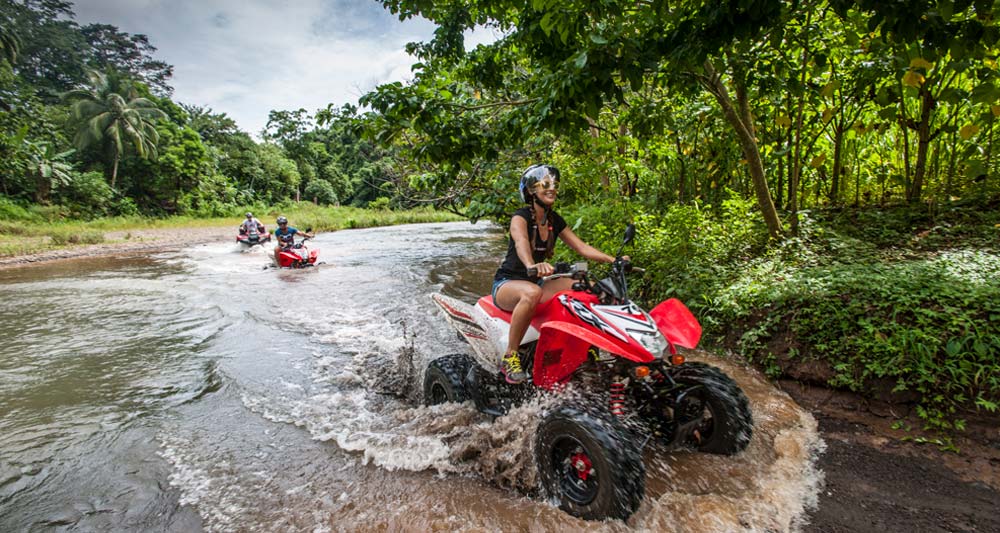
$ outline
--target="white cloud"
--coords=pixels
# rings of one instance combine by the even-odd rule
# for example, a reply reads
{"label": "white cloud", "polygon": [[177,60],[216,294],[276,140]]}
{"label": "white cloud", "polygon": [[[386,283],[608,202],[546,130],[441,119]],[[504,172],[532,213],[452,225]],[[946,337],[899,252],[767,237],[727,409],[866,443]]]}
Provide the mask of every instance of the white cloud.
{"label": "white cloud", "polygon": [[264,128],[269,111],[304,108],[311,113],[330,104],[356,103],[359,95],[378,84],[408,78],[414,59],[405,53],[406,42],[430,40],[434,27],[427,20],[400,21],[374,0],[79,0],[74,7],[78,24],[107,23],[133,34],[145,34],[158,49],[154,56],[174,66],[174,101],[203,106],[228,114],[245,130],[256,135]]}

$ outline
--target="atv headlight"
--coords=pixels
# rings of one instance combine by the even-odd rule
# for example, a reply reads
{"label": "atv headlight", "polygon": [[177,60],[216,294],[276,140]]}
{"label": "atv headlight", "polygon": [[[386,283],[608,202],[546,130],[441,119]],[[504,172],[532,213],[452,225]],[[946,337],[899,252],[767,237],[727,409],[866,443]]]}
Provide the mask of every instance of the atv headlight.
{"label": "atv headlight", "polygon": [[658,359],[662,357],[663,352],[667,349],[668,345],[667,341],[659,331],[652,334],[642,334],[636,335],[636,337],[645,349],[651,353],[654,358]]}

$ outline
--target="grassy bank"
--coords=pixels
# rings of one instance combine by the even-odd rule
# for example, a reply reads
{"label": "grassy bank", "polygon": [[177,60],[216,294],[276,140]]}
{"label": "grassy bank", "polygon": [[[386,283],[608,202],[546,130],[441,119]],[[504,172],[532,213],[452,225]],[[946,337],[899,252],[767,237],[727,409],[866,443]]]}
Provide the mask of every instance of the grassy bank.
{"label": "grassy bank", "polygon": [[[182,216],[165,218],[133,217],[120,217],[102,218],[86,221],[61,219],[49,216],[45,210],[9,210],[0,214],[0,257],[10,257],[50,250],[112,241],[108,234],[122,234],[118,240],[128,240],[132,230],[233,226],[234,232],[242,220],[245,210],[239,210],[229,217],[197,218]],[[287,216],[292,224],[303,229],[311,226],[314,231],[328,231],[416,223],[442,222],[464,220],[456,215],[430,209],[419,209],[394,211],[385,209],[367,209],[351,207],[320,207],[307,201],[282,208],[257,209],[253,213],[271,230],[275,227],[274,220],[279,215]]]}

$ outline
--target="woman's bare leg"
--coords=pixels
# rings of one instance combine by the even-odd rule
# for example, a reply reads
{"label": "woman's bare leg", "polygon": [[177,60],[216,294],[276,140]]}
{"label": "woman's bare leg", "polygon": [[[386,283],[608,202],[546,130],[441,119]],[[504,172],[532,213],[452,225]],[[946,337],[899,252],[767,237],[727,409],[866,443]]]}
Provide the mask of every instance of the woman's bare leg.
{"label": "woman's bare leg", "polygon": [[505,283],[497,290],[496,302],[497,306],[512,313],[507,347],[504,353],[516,352],[529,326],[536,307],[540,300],[543,293],[542,288],[530,281],[513,280]]}

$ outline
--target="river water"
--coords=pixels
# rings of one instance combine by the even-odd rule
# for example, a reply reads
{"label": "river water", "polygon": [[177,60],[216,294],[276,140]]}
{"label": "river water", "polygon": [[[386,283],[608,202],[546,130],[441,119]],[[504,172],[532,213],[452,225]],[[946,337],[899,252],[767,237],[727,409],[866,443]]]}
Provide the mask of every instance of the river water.
{"label": "river water", "polygon": [[757,426],[749,449],[737,457],[647,450],[647,497],[629,522],[580,522],[537,496],[531,446],[536,421],[545,399],[491,422],[468,405],[420,406],[419,389],[426,360],[466,349],[427,297],[437,291],[471,302],[487,291],[504,246],[502,233],[484,224],[452,223],[344,231],[319,235],[313,242],[326,266],[304,271],[266,271],[264,253],[240,253],[229,243],[209,243],[181,251],[142,256],[63,261],[43,266],[0,271],[0,521],[0,531],[556,531],[586,528],[608,531],[789,531],[801,528],[822,482],[814,460],[823,447],[813,418],[754,372],[704,355],[735,378],[749,395]]}

